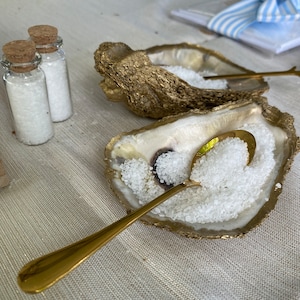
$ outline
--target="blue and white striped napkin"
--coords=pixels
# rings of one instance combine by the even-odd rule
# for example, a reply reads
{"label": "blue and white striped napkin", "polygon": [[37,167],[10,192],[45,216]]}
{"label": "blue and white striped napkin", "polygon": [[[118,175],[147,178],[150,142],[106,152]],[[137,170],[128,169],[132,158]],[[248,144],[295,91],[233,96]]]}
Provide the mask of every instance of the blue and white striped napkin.
{"label": "blue and white striped napkin", "polygon": [[275,22],[294,21],[300,19],[300,0],[242,0],[222,11],[213,17],[208,23],[207,27],[212,30],[223,35],[233,38],[238,39],[240,34],[249,26],[256,22],[277,23]]}
{"label": "blue and white striped napkin", "polygon": [[188,7],[171,11],[171,15],[176,18],[198,25],[207,27],[216,32],[249,45],[260,50],[278,54],[296,47],[300,46],[300,0],[225,0],[213,0],[211,1],[199,0],[199,3]]}

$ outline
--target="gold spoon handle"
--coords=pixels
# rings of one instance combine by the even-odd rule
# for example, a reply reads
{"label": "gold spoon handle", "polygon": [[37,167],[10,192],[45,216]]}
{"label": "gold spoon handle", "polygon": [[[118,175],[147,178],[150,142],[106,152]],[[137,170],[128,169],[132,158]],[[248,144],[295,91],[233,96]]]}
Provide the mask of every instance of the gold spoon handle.
{"label": "gold spoon handle", "polygon": [[66,247],[36,259],[25,265],[20,271],[18,275],[18,284],[23,291],[30,293],[38,293],[48,288],[65,276],[80,264],[93,254],[117,235],[145,214],[172,196],[178,193],[188,187],[200,185],[200,184],[191,180],[186,180],[186,181],[172,188],[160,196],[133,212],[98,232]]}
{"label": "gold spoon handle", "polygon": [[295,66],[292,68],[286,71],[271,72],[253,73],[230,74],[224,75],[206,76],[202,77],[207,80],[208,79],[212,80],[225,79],[234,79],[253,78],[260,78],[264,76],[280,76],[293,75],[300,76],[300,71],[297,71]]}

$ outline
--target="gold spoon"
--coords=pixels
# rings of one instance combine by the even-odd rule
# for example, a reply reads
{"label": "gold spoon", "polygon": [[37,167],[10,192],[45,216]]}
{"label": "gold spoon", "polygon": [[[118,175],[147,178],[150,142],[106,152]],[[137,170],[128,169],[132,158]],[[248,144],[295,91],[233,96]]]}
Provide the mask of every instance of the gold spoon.
{"label": "gold spoon", "polygon": [[212,80],[225,79],[234,79],[253,78],[260,78],[264,76],[280,76],[293,75],[300,76],[300,71],[297,71],[295,66],[292,68],[286,71],[271,72],[253,73],[230,74],[224,75],[220,75],[204,76],[203,78],[207,80],[208,79]]}
{"label": "gold spoon", "polygon": [[[172,188],[157,198],[96,233],[61,249],[36,259],[26,264],[20,271],[18,275],[18,284],[23,291],[29,293],[38,293],[48,288],[65,276],[117,235],[138,219],[169,198],[188,187],[195,186],[200,186],[201,183],[188,179],[186,181]],[[192,159],[191,170],[195,161],[212,149],[217,143],[229,137],[238,137],[247,143],[249,155],[248,160],[248,164],[251,162],[255,152],[256,144],[255,139],[251,133],[243,130],[235,130],[220,135],[212,139],[199,149]]]}

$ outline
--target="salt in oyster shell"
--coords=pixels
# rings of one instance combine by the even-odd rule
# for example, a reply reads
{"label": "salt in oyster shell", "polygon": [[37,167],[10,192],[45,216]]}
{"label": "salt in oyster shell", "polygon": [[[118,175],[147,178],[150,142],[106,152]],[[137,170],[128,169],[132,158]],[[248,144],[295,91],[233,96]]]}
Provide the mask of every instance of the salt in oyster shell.
{"label": "salt in oyster shell", "polygon": [[[239,212],[236,217],[222,221],[192,222],[186,220],[175,220],[168,216],[168,211],[163,215],[157,214],[153,211],[142,218],[144,222],[168,229],[189,237],[202,238],[221,238],[241,236],[260,223],[274,207],[282,187],[284,176],[289,169],[294,156],[300,149],[299,138],[296,136],[292,117],[267,104],[263,97],[254,102],[250,101],[234,105],[224,105],[207,112],[196,110],[174,116],[167,117],[151,125],[129,133],[125,133],[113,138],[106,148],[107,170],[106,174],[114,191],[129,212],[141,205],[137,197],[129,187],[122,179],[122,164],[132,159],[140,159],[152,168],[153,160],[159,151],[164,152],[169,149],[176,152],[187,151],[192,155],[198,147],[205,143],[212,137],[221,133],[243,127],[260,126],[270,134],[272,138],[274,150],[271,149],[274,165],[265,182],[261,187],[261,192],[255,201],[251,202],[250,206]],[[257,134],[258,142],[257,155],[260,155],[260,148],[262,138]],[[264,140],[264,146],[267,150],[268,144]]]}

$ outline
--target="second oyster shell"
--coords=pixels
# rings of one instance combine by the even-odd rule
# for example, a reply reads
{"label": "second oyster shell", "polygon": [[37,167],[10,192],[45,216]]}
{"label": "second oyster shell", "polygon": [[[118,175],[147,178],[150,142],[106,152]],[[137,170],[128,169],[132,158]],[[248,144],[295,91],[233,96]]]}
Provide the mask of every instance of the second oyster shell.
{"label": "second oyster shell", "polygon": [[194,87],[174,74],[166,70],[161,66],[180,66],[198,72],[212,72],[219,75],[237,73],[254,73],[233,63],[217,52],[195,45],[185,43],[173,45],[165,45],[152,47],[148,49],[134,51],[128,45],[121,43],[106,42],[101,44],[94,54],[95,68],[104,78],[100,85],[108,98],[113,101],[120,101],[125,102],[130,110],[142,117],[160,118],[188,111],[195,108],[206,110],[230,102],[235,102],[242,98],[248,99],[261,94],[268,89],[268,84],[262,79],[242,79],[228,80],[228,89],[206,89]]}

